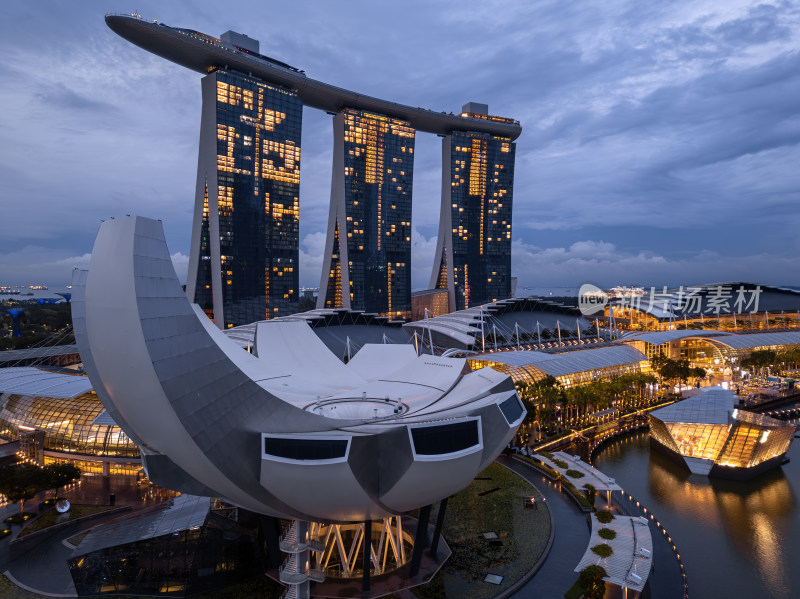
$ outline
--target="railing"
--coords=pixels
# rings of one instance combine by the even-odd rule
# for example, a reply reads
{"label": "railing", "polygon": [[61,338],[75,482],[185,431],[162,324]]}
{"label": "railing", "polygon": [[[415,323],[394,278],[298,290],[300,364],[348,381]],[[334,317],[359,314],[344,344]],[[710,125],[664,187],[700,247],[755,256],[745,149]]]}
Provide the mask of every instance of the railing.
{"label": "railing", "polygon": [[592,457],[594,453],[604,442],[632,431],[639,430],[645,428],[649,428],[649,420],[634,420],[620,427],[608,430],[601,435],[593,438],[592,443],[589,449],[589,456]]}
{"label": "railing", "polygon": [[290,586],[280,595],[280,599],[297,599],[297,586]]}
{"label": "railing", "polygon": [[152,23],[158,23],[158,21],[154,19],[147,19],[137,12],[131,13],[127,13],[109,12],[104,16],[112,16],[132,18],[145,22]]}
{"label": "railing", "polygon": [[[670,545],[681,572],[681,584],[683,588],[683,599],[688,599],[688,583],[684,565],[676,546],[671,537],[659,520],[655,518],[654,514],[645,507],[631,495],[623,491],[620,493],[611,493],[610,496],[611,503],[618,509],[620,513],[632,516],[641,516],[645,518],[661,532],[666,542]],[[653,540],[655,546],[656,537]]]}
{"label": "railing", "polygon": [[279,577],[280,581],[286,584],[297,585],[310,580],[317,582],[323,582],[325,579],[325,575],[324,571],[310,568],[305,570],[291,571],[287,571],[287,569],[281,568],[279,570]]}
{"label": "railing", "polygon": [[308,549],[320,553],[324,551],[325,547],[323,542],[316,540],[301,541],[296,538],[296,533],[293,528],[279,539],[279,546],[281,551],[285,553],[296,554]]}

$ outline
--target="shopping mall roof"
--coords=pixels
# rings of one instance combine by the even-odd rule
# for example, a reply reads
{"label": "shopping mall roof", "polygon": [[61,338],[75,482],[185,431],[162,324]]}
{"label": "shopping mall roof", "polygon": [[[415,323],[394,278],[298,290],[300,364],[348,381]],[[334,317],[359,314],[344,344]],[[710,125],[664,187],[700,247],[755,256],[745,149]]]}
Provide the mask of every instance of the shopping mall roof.
{"label": "shopping mall roof", "polygon": [[489,335],[495,332],[499,338],[512,339],[516,333],[534,335],[539,331],[547,330],[554,334],[558,327],[565,333],[579,328],[584,331],[590,326],[576,306],[570,306],[536,297],[510,298],[434,317],[407,323],[402,326],[411,333],[416,332],[420,335],[427,335],[429,331],[441,335],[434,340],[439,345],[446,347],[457,347],[470,348],[480,344],[482,334]]}
{"label": "shopping mall roof", "polygon": [[533,366],[547,374],[557,377],[631,363],[644,361],[648,358],[637,349],[626,345],[615,346],[551,354],[533,351],[521,351],[501,352],[471,357],[470,360],[475,360],[501,363],[514,367]]}
{"label": "shopping mall roof", "polygon": [[[599,565],[606,571],[607,575],[604,580],[616,585],[641,592],[646,584],[652,565],[653,546],[651,533],[647,522],[639,518],[616,515],[609,523],[603,524],[598,521],[596,515],[592,513],[592,532],[586,551],[574,571],[579,572],[588,566]],[[601,559],[590,549],[600,544],[608,544],[614,552],[609,557]],[[614,539],[600,538],[599,531],[603,528],[608,528],[617,533]]]}
{"label": "shopping mall roof", "polygon": [[58,356],[62,356],[78,354],[77,346],[73,344],[67,345],[51,346],[13,350],[8,350],[0,352],[0,364],[5,363],[15,363],[28,360],[45,359]]}
{"label": "shopping mall roof", "polygon": [[759,333],[739,335],[732,335],[719,339],[712,340],[716,344],[721,344],[734,349],[749,349],[763,347],[800,344],[800,332],[796,331],[785,332]]}
{"label": "shopping mall roof", "polygon": [[711,337],[733,335],[732,333],[714,330],[698,330],[683,329],[679,330],[673,330],[653,332],[633,332],[623,335],[620,341],[626,343],[634,341],[642,341],[650,344],[657,345],[680,339],[696,337]]}
{"label": "shopping mall roof", "polygon": [[648,293],[639,296],[614,298],[610,304],[615,307],[632,308],[660,320],[679,319],[685,317],[698,318],[702,312],[707,317],[712,318],[717,315],[714,306],[719,305],[723,307],[719,313],[723,316],[736,312],[742,316],[749,312],[791,312],[800,311],[800,290],[745,282],[736,281],[684,286],[668,289],[651,288]]}
{"label": "shopping mall roof", "polygon": [[41,396],[59,398],[73,398],[94,390],[88,377],[84,376],[50,372],[33,367],[11,367],[0,369],[0,393],[5,393],[32,396]]}

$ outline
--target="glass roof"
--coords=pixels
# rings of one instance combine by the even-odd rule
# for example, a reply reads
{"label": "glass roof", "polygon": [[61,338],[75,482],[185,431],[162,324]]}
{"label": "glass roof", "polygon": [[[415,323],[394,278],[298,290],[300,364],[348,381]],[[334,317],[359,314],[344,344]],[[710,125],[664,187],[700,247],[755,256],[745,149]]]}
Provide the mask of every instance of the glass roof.
{"label": "glass roof", "polygon": [[759,333],[727,336],[723,339],[718,339],[712,340],[717,344],[721,344],[734,349],[745,349],[768,346],[772,346],[796,344],[800,344],[800,332],[796,331],[787,332]]}
{"label": "glass roof", "polygon": [[5,393],[32,396],[41,396],[59,398],[73,398],[94,390],[88,377],[84,376],[56,373],[47,371],[32,367],[13,367],[0,369],[0,393]]}
{"label": "glass roof", "polygon": [[533,351],[521,351],[501,352],[477,356],[470,359],[507,364],[511,366],[520,367],[532,365],[546,374],[554,376],[561,376],[570,374],[643,361],[647,360],[646,356],[635,348],[625,345],[616,346],[552,354]]}
{"label": "glass roof", "polygon": [[190,529],[204,524],[210,509],[210,498],[187,495],[172,498],[168,503],[118,519],[110,523],[93,528],[73,553],[73,557],[85,554],[105,548],[135,542]]}
{"label": "glass roof", "polygon": [[699,423],[710,424],[727,424],[734,409],[734,405],[738,401],[738,397],[734,392],[726,390],[720,387],[712,387],[697,395],[653,411],[651,415],[665,422]]}

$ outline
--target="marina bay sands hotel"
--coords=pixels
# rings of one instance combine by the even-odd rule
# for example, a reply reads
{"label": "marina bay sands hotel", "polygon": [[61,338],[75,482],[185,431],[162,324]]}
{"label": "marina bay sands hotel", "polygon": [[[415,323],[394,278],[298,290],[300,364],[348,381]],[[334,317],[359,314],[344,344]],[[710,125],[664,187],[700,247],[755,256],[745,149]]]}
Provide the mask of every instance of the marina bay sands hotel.
{"label": "marina bay sands hotel", "polygon": [[317,307],[362,310],[396,319],[411,318],[411,223],[415,138],[417,130],[442,136],[442,181],[440,226],[430,288],[446,291],[450,312],[510,296],[511,288],[510,266],[515,142],[522,129],[516,120],[489,115],[486,104],[468,103],[458,115],[407,106],[353,92],[308,78],[302,70],[260,54],[258,41],[230,30],[218,38],[187,29],[175,28],[134,15],[106,15],[106,22],[115,33],[148,51],[203,74],[200,143],[187,294],[221,329],[298,312],[299,306],[299,199],[302,111],[304,104],[333,115],[334,145],[327,240]]}

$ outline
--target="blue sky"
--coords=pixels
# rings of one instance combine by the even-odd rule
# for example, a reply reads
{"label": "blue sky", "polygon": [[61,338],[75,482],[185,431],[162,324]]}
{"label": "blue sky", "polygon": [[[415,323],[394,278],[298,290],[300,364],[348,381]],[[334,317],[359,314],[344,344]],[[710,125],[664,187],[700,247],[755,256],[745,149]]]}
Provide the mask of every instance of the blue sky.
{"label": "blue sky", "polygon": [[[800,285],[800,100],[800,9],[796,2],[683,1],[523,2],[236,2],[222,8],[218,2],[135,2],[7,2],[0,26],[0,182],[0,284],[43,282],[54,286],[68,282],[72,267],[86,265],[100,219],[136,213],[163,220],[178,273],[186,273],[200,120],[200,75],[138,49],[110,31],[102,20],[106,11],[128,12],[216,35],[230,28],[260,40],[261,51],[305,70],[310,77],[414,106],[457,112],[466,100],[488,103],[493,114],[516,117],[524,128],[517,145],[512,266],[522,285],[540,287],[582,284],[690,284],[735,279],[777,284]],[[305,108],[301,168],[301,285],[318,285],[329,195],[332,134],[330,116]],[[413,287],[427,286],[439,217],[440,139],[418,133],[414,185]]]}

